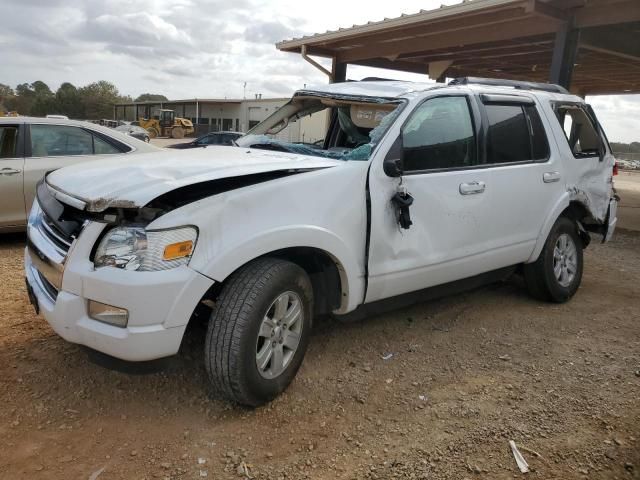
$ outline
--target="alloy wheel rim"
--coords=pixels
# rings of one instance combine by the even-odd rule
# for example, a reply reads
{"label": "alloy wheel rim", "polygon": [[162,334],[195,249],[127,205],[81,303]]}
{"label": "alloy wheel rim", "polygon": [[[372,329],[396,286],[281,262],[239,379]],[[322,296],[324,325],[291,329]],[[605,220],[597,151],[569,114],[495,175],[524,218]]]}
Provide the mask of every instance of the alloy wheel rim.
{"label": "alloy wheel rim", "polygon": [[576,275],[578,262],[577,257],[577,249],[572,237],[568,234],[564,233],[559,236],[554,247],[553,260],[553,270],[556,279],[561,286],[566,288],[572,283]]}
{"label": "alloy wheel rim", "polygon": [[263,378],[272,379],[282,374],[290,364],[296,352],[300,342],[303,325],[303,315],[302,300],[296,292],[286,291],[278,296],[272,303],[265,314],[260,326],[256,346],[256,364],[258,371]]}

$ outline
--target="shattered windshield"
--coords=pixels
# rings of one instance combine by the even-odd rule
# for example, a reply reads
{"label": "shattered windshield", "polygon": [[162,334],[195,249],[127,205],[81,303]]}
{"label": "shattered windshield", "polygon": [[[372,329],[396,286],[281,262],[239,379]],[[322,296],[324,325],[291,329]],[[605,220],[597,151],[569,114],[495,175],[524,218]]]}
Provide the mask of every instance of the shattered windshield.
{"label": "shattered windshield", "polygon": [[238,146],[316,156],[342,160],[368,160],[375,147],[394,120],[399,112],[402,101],[368,97],[334,97],[304,92],[298,94],[288,103],[236,141]]}

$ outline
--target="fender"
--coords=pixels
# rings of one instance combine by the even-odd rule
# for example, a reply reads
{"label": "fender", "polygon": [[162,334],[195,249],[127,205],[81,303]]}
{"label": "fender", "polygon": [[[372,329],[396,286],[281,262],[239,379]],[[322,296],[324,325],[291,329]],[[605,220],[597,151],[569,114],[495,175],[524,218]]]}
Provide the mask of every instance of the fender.
{"label": "fender", "polygon": [[570,205],[571,197],[569,192],[564,192],[562,196],[558,200],[545,220],[537,239],[534,249],[530,257],[525,263],[531,263],[536,261],[540,254],[543,248],[551,229],[563,211]]}
{"label": "fender", "polygon": [[195,264],[191,263],[190,267],[215,281],[220,282],[224,281],[229,275],[242,266],[255,259],[268,253],[289,248],[300,247],[315,248],[328,254],[335,262],[341,277],[342,291],[340,308],[335,313],[346,313],[356,308],[364,292],[364,275],[363,268],[354,254],[343,240],[329,230],[314,225],[294,225],[274,229],[246,238],[240,243],[224,245],[222,250],[214,252],[210,251],[206,258]]}

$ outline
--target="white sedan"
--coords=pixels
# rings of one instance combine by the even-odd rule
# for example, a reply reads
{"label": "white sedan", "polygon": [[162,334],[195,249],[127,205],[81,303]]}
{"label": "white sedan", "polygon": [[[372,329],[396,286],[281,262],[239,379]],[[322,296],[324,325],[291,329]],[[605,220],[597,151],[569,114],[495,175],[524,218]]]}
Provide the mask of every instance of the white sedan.
{"label": "white sedan", "polygon": [[0,232],[24,230],[34,196],[37,182],[47,173],[62,167],[81,162],[97,160],[120,154],[148,153],[159,149],[114,130],[87,122],[67,120],[58,118],[9,117],[0,119]]}

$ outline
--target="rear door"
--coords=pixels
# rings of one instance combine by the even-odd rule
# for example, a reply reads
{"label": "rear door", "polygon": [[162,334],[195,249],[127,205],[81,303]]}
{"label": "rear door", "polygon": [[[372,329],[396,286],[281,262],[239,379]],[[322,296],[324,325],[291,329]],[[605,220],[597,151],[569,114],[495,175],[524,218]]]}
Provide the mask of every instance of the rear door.
{"label": "rear door", "polygon": [[27,210],[31,207],[35,194],[35,186],[45,174],[62,167],[86,161],[100,159],[104,155],[110,155],[124,153],[122,148],[127,148],[107,139],[88,129],[73,125],[43,124],[29,124],[26,146],[26,155],[24,173],[24,200]]}
{"label": "rear door", "polygon": [[[545,220],[565,191],[564,181],[562,177],[561,158],[556,150],[551,151],[543,120],[543,115],[533,96],[521,95],[500,95],[487,94],[479,96],[486,128],[485,143],[485,167],[490,170],[492,179],[490,195],[492,200],[492,236],[490,249],[505,260],[515,263],[528,259],[533,250]],[[503,263],[501,258],[496,258],[497,264]]]}
{"label": "rear door", "polygon": [[5,123],[0,122],[0,227],[17,226],[26,224],[26,212],[23,191],[23,180],[24,164],[23,149],[24,143],[23,134],[24,128],[23,124]]}

